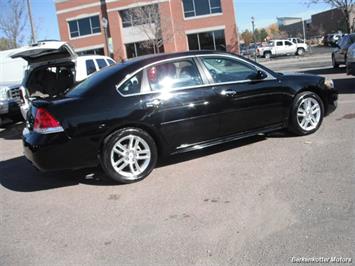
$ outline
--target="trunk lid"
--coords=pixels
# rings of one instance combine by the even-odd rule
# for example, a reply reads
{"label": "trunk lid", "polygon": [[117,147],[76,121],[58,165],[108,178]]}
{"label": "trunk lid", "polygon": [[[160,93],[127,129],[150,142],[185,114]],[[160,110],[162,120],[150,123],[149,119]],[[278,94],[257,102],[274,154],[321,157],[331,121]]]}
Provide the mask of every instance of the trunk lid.
{"label": "trunk lid", "polygon": [[22,58],[30,64],[35,63],[55,60],[60,59],[65,59],[70,60],[74,59],[78,56],[73,49],[69,44],[65,42],[53,41],[45,41],[43,42],[39,42],[19,52],[17,52],[11,55],[11,58]]}

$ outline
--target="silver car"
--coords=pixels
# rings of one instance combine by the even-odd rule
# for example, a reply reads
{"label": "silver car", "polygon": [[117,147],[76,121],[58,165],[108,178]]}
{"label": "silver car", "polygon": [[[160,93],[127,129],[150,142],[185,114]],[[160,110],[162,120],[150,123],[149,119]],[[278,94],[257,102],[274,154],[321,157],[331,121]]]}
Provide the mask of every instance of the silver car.
{"label": "silver car", "polygon": [[355,43],[353,43],[348,49],[347,54],[346,67],[347,71],[346,69],[348,75],[354,75],[355,77]]}

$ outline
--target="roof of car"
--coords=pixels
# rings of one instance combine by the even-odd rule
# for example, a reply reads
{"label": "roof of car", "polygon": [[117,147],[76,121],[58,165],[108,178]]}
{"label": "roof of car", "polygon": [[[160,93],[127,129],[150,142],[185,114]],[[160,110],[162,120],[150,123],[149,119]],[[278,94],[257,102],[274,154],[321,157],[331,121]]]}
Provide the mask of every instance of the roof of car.
{"label": "roof of car", "polygon": [[81,55],[83,56],[78,56],[78,58],[88,59],[91,58],[104,58],[109,59],[107,58],[111,59],[111,58],[106,56],[100,55]]}
{"label": "roof of car", "polygon": [[221,51],[209,50],[201,50],[199,51],[192,51],[182,52],[168,53],[154,54],[142,56],[126,60],[122,62],[109,67],[111,70],[109,71],[120,71],[123,69],[127,69],[128,72],[132,72],[150,64],[153,64],[160,61],[190,56],[199,55],[228,55],[243,59],[244,61],[248,61],[253,64],[258,66],[263,69],[265,69],[265,67],[255,62],[253,62],[246,58],[239,56],[239,55]]}
{"label": "roof of car", "polygon": [[133,63],[147,61],[151,61],[153,62],[162,60],[169,59],[177,58],[187,56],[201,55],[216,54],[222,54],[227,55],[231,53],[229,53],[221,51],[209,50],[199,50],[195,51],[177,52],[171,53],[167,53],[153,54],[141,56],[129,59],[124,61],[126,63]]}

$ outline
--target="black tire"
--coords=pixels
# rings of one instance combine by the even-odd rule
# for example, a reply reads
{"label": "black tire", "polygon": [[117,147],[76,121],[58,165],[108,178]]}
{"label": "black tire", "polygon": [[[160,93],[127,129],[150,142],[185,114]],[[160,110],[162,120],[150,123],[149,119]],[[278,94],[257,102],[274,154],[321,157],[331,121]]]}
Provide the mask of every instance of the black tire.
{"label": "black tire", "polygon": [[271,53],[269,52],[265,52],[264,55],[265,60],[266,59],[270,59],[271,57]]}
{"label": "black tire", "polygon": [[[117,182],[126,184],[131,183],[137,182],[142,180],[150,174],[156,166],[158,155],[156,144],[152,137],[148,133],[141,129],[137,128],[124,128],[115,132],[110,135],[105,139],[101,153],[100,160],[101,165],[104,171],[108,176],[108,177]],[[126,137],[131,135],[139,137],[144,140],[149,147],[150,151],[150,160],[147,167],[143,172],[138,175],[133,176],[129,178],[125,176],[118,173],[114,168],[111,161],[111,153],[116,143]]]}
{"label": "black tire", "polygon": [[334,55],[332,55],[332,64],[333,68],[336,68],[334,69],[339,68],[339,64],[336,62]]}
{"label": "black tire", "polygon": [[[311,134],[317,131],[321,125],[323,120],[324,114],[324,106],[323,102],[319,96],[315,93],[310,91],[304,91],[306,92],[299,93],[294,99],[290,113],[289,124],[288,129],[293,133],[300,136]],[[299,107],[302,103],[303,99],[311,98],[315,100],[316,100],[320,107],[320,117],[317,125],[314,129],[310,130],[306,130],[301,127],[298,120],[297,114]]]}
{"label": "black tire", "polygon": [[305,54],[305,49],[301,48],[298,48],[297,51],[297,55],[302,56]]}

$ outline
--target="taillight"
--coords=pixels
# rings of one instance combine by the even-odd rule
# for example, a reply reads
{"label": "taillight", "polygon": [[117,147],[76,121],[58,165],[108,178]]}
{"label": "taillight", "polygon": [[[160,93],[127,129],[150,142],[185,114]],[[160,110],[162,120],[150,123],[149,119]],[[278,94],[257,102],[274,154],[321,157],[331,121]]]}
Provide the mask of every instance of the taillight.
{"label": "taillight", "polygon": [[36,112],[36,113],[33,130],[36,132],[40,133],[45,134],[55,133],[64,131],[58,120],[55,119],[46,109],[42,108],[38,108]]}

